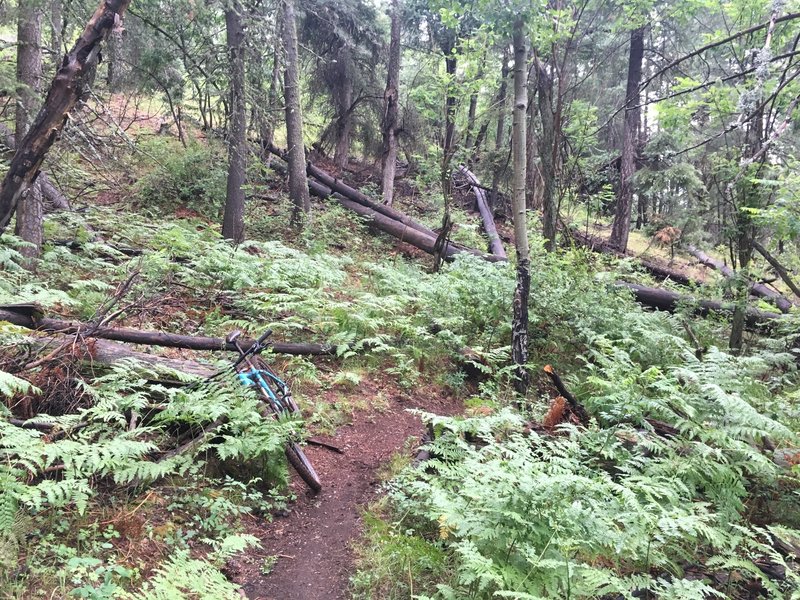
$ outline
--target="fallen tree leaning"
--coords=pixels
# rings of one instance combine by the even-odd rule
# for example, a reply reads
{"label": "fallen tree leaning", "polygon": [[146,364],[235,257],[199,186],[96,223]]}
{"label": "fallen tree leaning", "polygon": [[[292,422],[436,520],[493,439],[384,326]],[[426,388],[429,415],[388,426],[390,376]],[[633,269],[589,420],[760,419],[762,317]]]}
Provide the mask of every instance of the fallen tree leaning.
{"label": "fallen tree leaning", "polygon": [[489,250],[493,254],[503,258],[507,258],[503,245],[495,225],[494,218],[488,202],[486,190],[481,187],[478,177],[464,166],[460,165],[457,171],[463,175],[467,180],[474,193],[478,210],[482,220],[485,232],[489,242]]}
{"label": "fallen tree leaning", "polygon": [[[778,292],[761,283],[750,283],[750,293],[764,298],[776,305],[783,313],[789,312],[793,305],[792,303]],[[703,265],[719,271],[728,279],[732,279],[736,277],[736,272],[728,266],[705,253],[694,246],[688,245],[686,248],[687,252],[696,258]]]}

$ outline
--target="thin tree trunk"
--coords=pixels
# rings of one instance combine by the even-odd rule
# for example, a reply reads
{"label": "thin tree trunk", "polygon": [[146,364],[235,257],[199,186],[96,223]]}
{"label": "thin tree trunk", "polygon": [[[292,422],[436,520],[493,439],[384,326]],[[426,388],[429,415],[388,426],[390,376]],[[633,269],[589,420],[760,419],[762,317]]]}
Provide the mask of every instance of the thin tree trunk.
{"label": "thin tree trunk", "polygon": [[[212,351],[237,351],[236,345],[222,338],[186,335],[121,327],[98,327],[94,324],[39,317],[30,314],[30,310],[18,310],[13,306],[0,306],[0,320],[30,329],[47,332],[72,334],[80,333],[88,337],[105,339],[138,344]],[[328,344],[271,342],[270,347],[277,353],[301,355],[335,354],[335,347]],[[239,345],[245,350],[251,347],[253,340],[239,339]]]}
{"label": "thin tree trunk", "polygon": [[517,258],[517,280],[513,303],[512,340],[512,359],[516,366],[514,386],[517,392],[524,396],[527,392],[529,381],[529,374],[526,367],[528,356],[528,305],[530,286],[530,263],[527,230],[527,218],[525,188],[526,180],[526,143],[527,131],[526,118],[528,97],[527,90],[527,47],[524,32],[524,21],[520,18],[515,22],[513,33],[514,59],[514,102],[512,134],[513,170],[513,189],[512,208]]}
{"label": "thin tree trunk", "polygon": [[641,112],[639,106],[639,86],[641,81],[644,46],[644,26],[631,31],[628,71],[626,93],[626,107],[624,117],[623,144],[621,163],[621,181],[617,202],[617,206],[610,239],[610,243],[624,253],[627,248],[633,198],[633,179],[636,169],[637,135],[640,128]]}
{"label": "thin tree trunk", "polygon": [[554,251],[556,247],[556,240],[558,213],[555,187],[556,125],[552,102],[553,86],[553,81],[546,65],[542,64],[540,60],[536,59],[537,72],[537,89],[539,110],[542,127],[542,132],[539,142],[539,152],[541,164],[541,174],[543,182],[542,204],[543,210],[543,235],[546,240],[545,247],[548,251]]}
{"label": "thin tree trunk", "polygon": [[352,54],[347,46],[340,50],[337,62],[337,70],[340,80],[336,86],[337,92],[335,101],[336,107],[336,140],[334,150],[334,164],[340,169],[344,169],[347,165],[349,158],[352,128],[353,98],[353,73]]}
{"label": "thin tree trunk", "polygon": [[[535,210],[539,210],[542,208],[541,193],[537,184],[537,172],[536,161],[538,157],[537,152],[535,136],[535,103],[529,99],[528,106],[527,117],[528,123],[527,128],[526,151],[526,205],[528,209]],[[528,90],[529,96],[535,94],[536,86],[535,78],[536,76],[536,69],[530,69],[529,73]]]}
{"label": "thin tree trunk", "polygon": [[742,328],[755,329],[779,322],[783,315],[779,313],[768,312],[749,307],[742,307],[738,304],[699,299],[662,288],[653,288],[626,282],[616,282],[615,286],[627,288],[632,291],[637,301],[644,305],[663,310],[674,312],[687,305],[694,307],[694,312],[702,316],[718,312],[730,314],[742,313]]}
{"label": "thin tree trunk", "polygon": [[445,125],[442,149],[442,162],[440,172],[440,179],[443,196],[444,208],[440,233],[437,239],[434,254],[434,271],[438,270],[441,264],[442,255],[441,250],[446,247],[448,237],[452,228],[450,209],[452,188],[451,165],[452,158],[455,152],[455,121],[457,102],[457,98],[454,93],[457,70],[457,59],[454,53],[454,40],[451,40],[451,46],[443,49],[445,53],[445,64],[447,76],[447,87],[445,103]]}
{"label": "thin tree trunk", "polygon": [[226,33],[230,67],[230,77],[231,113],[228,140],[228,156],[229,160],[227,180],[227,190],[222,229],[222,236],[238,244],[244,241],[244,213],[245,195],[243,187],[245,183],[247,142],[246,137],[245,68],[245,34],[243,24],[242,6],[239,0],[232,0],[225,10]]}
{"label": "thin tree trunk", "polygon": [[0,235],[4,232],[17,207],[18,202],[23,193],[28,190],[37,177],[46,154],[63,128],[69,113],[75,106],[82,92],[84,77],[97,60],[102,43],[120,22],[130,0],[103,0],[89,21],[84,31],[70,52],[64,58],[49,91],[43,106],[25,137],[20,142],[0,189]]}
{"label": "thin tree trunk", "polygon": [[490,197],[489,201],[492,208],[496,207],[497,194],[501,176],[507,167],[507,161],[500,161],[500,153],[506,140],[505,133],[506,100],[507,96],[508,78],[509,71],[508,66],[508,51],[505,47],[503,51],[501,70],[501,79],[496,101],[497,107],[497,124],[495,134],[494,147],[495,155]]}
{"label": "thin tree trunk", "polygon": [[273,142],[274,138],[275,124],[276,120],[275,115],[278,110],[278,95],[280,83],[280,64],[281,58],[278,44],[276,45],[273,52],[273,65],[268,96],[268,100],[267,113],[263,122],[260,133],[262,150],[261,157],[265,164],[269,166],[271,158],[271,153],[269,149]]}
{"label": "thin tree trunk", "polygon": [[295,207],[292,219],[294,225],[302,225],[310,216],[311,209],[310,198],[306,174],[306,165],[299,80],[299,67],[297,35],[294,0],[283,0],[283,37],[285,57],[284,82],[284,92],[287,136],[289,177],[289,193]]}
{"label": "thin tree trunk", "polygon": [[400,37],[401,33],[400,18],[400,0],[392,0],[391,9],[391,33],[386,87],[384,95],[383,140],[382,165],[382,192],[384,205],[392,206],[394,193],[394,182],[398,149],[399,111],[399,78],[401,55]]}
{"label": "thin tree trunk", "polygon": [[[17,58],[16,73],[19,90],[15,114],[15,140],[23,139],[37,107],[42,75],[41,29],[42,11],[33,3],[21,2],[18,7],[17,34]],[[20,197],[15,229],[16,234],[31,245],[21,248],[20,252],[30,260],[40,257],[43,238],[43,211],[41,185],[38,181],[32,184],[27,194]]]}
{"label": "thin tree trunk", "polygon": [[[774,304],[784,313],[789,312],[792,307],[792,303],[778,292],[761,283],[755,283],[751,281],[742,281],[741,283],[746,284],[746,290],[754,295],[765,299]],[[716,260],[692,245],[688,245],[685,250],[697,259],[703,265],[717,270],[725,277],[734,282],[738,279],[735,271],[720,261]],[[756,245],[753,241],[753,249]]]}
{"label": "thin tree trunk", "polygon": [[[475,124],[479,95],[477,87],[470,96],[468,111],[466,130],[463,147],[466,148],[470,148],[473,142],[472,138],[475,127]],[[476,76],[479,83],[483,79],[486,57],[486,52],[485,49],[481,57]]]}
{"label": "thin tree trunk", "polygon": [[49,26],[50,24],[50,49],[52,53],[51,62],[57,69],[63,55],[63,29],[64,25],[63,12],[63,0],[52,0],[50,7]]}

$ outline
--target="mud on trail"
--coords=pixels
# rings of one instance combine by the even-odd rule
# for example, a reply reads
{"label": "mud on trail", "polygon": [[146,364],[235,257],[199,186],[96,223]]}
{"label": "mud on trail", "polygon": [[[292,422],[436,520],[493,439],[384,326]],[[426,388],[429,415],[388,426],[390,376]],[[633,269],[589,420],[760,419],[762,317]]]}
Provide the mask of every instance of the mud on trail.
{"label": "mud on trail", "polygon": [[[461,402],[428,387],[426,396],[393,393],[385,410],[354,413],[352,424],[341,427],[334,436],[314,436],[342,449],[345,454],[338,454],[326,448],[307,446],[305,451],[322,480],[323,490],[316,496],[310,494],[294,473],[292,486],[298,498],[285,517],[276,517],[273,522],[250,527],[248,532],[260,538],[261,548],[249,552],[230,565],[232,578],[241,585],[244,595],[251,600],[342,600],[349,597],[349,581],[354,559],[352,546],[361,533],[360,510],[375,498],[380,490],[378,470],[413,437],[416,448],[424,428],[418,416],[409,413],[408,409],[417,408],[440,414],[453,414],[461,412]],[[277,556],[277,561],[267,575],[261,573],[265,558]]]}

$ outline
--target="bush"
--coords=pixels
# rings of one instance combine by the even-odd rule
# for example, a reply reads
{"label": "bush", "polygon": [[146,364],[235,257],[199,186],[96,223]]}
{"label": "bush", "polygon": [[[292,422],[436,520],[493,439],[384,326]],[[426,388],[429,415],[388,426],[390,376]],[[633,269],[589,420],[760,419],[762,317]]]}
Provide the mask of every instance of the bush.
{"label": "bush", "polygon": [[145,143],[144,152],[157,160],[158,166],[139,181],[136,192],[143,204],[148,208],[159,208],[165,211],[173,211],[177,208],[184,207],[216,220],[220,216],[226,195],[227,162],[218,150],[210,146],[192,142],[185,151],[177,152],[168,144],[158,138]]}

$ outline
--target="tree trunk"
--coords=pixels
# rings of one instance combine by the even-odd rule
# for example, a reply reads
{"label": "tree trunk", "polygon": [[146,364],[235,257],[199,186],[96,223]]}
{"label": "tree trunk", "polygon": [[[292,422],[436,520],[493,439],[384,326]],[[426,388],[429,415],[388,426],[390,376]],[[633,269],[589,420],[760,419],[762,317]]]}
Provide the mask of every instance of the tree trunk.
{"label": "tree trunk", "polygon": [[384,113],[382,126],[383,138],[382,167],[382,193],[384,205],[391,206],[393,202],[394,192],[394,182],[398,149],[399,111],[399,78],[401,54],[400,37],[401,33],[400,20],[400,0],[392,0],[391,9],[391,34],[386,88],[384,94]]}
{"label": "tree trunk", "polygon": [[222,229],[222,236],[238,244],[244,241],[244,213],[245,195],[243,187],[245,183],[247,143],[246,136],[245,69],[245,36],[243,24],[242,6],[239,0],[231,0],[230,4],[226,6],[225,15],[227,42],[230,66],[230,78],[231,114],[229,122],[228,149],[229,162],[227,180],[227,190]]}
{"label": "tree trunk", "polygon": [[[42,13],[35,3],[21,2],[18,7],[17,34],[17,58],[16,73],[19,91],[15,114],[15,138],[19,140],[25,136],[38,104],[42,73],[41,31]],[[20,249],[21,254],[32,260],[40,256],[43,238],[43,211],[41,185],[38,181],[32,184],[27,194],[23,194],[20,199],[16,222],[15,233],[31,245]]]}
{"label": "tree trunk", "polygon": [[626,105],[624,117],[623,144],[621,162],[621,179],[614,221],[613,222],[610,243],[621,251],[625,251],[627,247],[630,226],[633,197],[633,179],[636,169],[636,156],[638,145],[637,139],[640,128],[641,114],[639,106],[639,88],[641,80],[644,45],[644,26],[631,31],[629,58],[626,92]]}
{"label": "tree trunk", "polygon": [[503,163],[500,159],[500,154],[506,140],[505,133],[505,120],[507,91],[509,70],[508,67],[508,51],[504,47],[502,58],[500,88],[499,86],[496,102],[498,109],[494,145],[494,163],[490,197],[489,199],[491,208],[496,206],[497,194],[501,176],[507,166],[507,161]]}
{"label": "tree trunk", "polygon": [[292,219],[294,225],[302,225],[310,216],[311,209],[310,198],[306,174],[306,165],[300,92],[298,48],[294,0],[283,0],[283,38],[285,57],[284,84],[284,93],[288,152],[287,159],[289,170],[289,193],[295,207]]}
{"label": "tree trunk", "polygon": [[[69,201],[64,195],[53,183],[45,172],[40,172],[35,184],[41,187],[42,196],[45,212],[51,212],[57,210],[71,210]],[[4,124],[0,123],[0,139],[4,145],[8,147],[11,151],[7,158],[10,160],[13,156],[16,145],[16,137],[12,131],[7,128]]]}
{"label": "tree trunk", "polygon": [[64,9],[62,0],[51,0],[49,16],[50,36],[50,49],[52,53],[51,60],[57,70],[64,52],[63,45]]}
{"label": "tree trunk", "polygon": [[539,111],[542,125],[542,132],[539,142],[539,152],[541,164],[541,175],[543,183],[542,197],[543,217],[543,235],[546,241],[545,246],[546,250],[555,251],[558,215],[558,210],[556,202],[556,175],[555,171],[557,147],[556,138],[556,125],[552,99],[553,89],[553,79],[546,66],[537,57],[536,61],[537,73],[537,87]]}
{"label": "tree trunk", "polygon": [[44,158],[64,126],[66,120],[80,98],[84,77],[97,60],[102,43],[120,22],[130,0],[103,0],[89,21],[85,29],[73,48],[65,57],[52,83],[43,107],[25,137],[20,142],[0,189],[0,235],[4,231],[16,210],[19,199],[30,187],[38,175]]}
{"label": "tree trunk", "polygon": [[[538,185],[537,168],[536,164],[537,158],[535,134],[535,103],[529,99],[527,117],[526,160],[526,205],[529,210],[540,210],[542,206],[540,186]],[[536,87],[535,79],[536,75],[535,69],[531,69],[529,73],[529,78],[534,80],[528,82],[528,86],[529,96],[535,93]]]}
{"label": "tree trunk", "polygon": [[[469,103],[465,136],[463,146],[466,150],[473,145],[473,138],[479,95],[477,87],[471,94]],[[479,83],[483,78],[486,58],[486,53],[485,49],[480,59],[476,77]]]}
{"label": "tree trunk", "polygon": [[334,164],[342,171],[348,164],[351,140],[353,103],[353,60],[351,52],[346,45],[339,52],[337,61],[336,70],[339,80],[335,88],[337,91],[335,95],[336,117],[336,138],[334,150]]}
{"label": "tree trunk", "polygon": [[513,170],[513,189],[512,208],[517,259],[516,278],[516,287],[513,302],[512,341],[512,359],[516,366],[514,387],[518,393],[524,396],[527,392],[529,381],[529,374],[526,367],[528,356],[528,305],[530,286],[530,263],[527,230],[527,219],[525,185],[526,181],[526,147],[527,127],[526,120],[528,96],[527,91],[527,47],[524,31],[524,21],[520,17],[514,24],[513,36],[514,56],[514,104],[512,134]]}
{"label": "tree trunk", "polygon": [[505,140],[505,129],[506,103],[509,71],[508,64],[508,51],[504,47],[502,58],[500,88],[499,86],[496,103],[498,108],[497,117],[497,125],[495,133],[495,140],[494,147],[495,151],[499,151],[503,147]]}
{"label": "tree trunk", "polygon": [[281,58],[278,44],[276,45],[273,52],[273,65],[268,96],[268,100],[267,113],[262,123],[261,129],[259,133],[261,138],[261,157],[265,164],[269,167],[271,155],[270,147],[273,143],[276,120],[274,116],[278,109],[278,95],[280,83],[280,64]]}
{"label": "tree trunk", "polygon": [[[391,207],[372,201],[361,192],[347,185],[310,163],[308,169],[309,175],[319,180],[308,179],[311,192],[322,198],[332,197],[344,206],[360,215],[371,219],[371,223],[378,229],[431,254],[435,254],[438,233],[412,219],[403,213]],[[492,254],[488,254],[448,241],[442,245],[440,251],[442,258],[449,259],[456,254],[463,252],[472,254],[490,262],[504,262],[508,259]],[[286,157],[276,147],[270,148],[277,156]]]}

